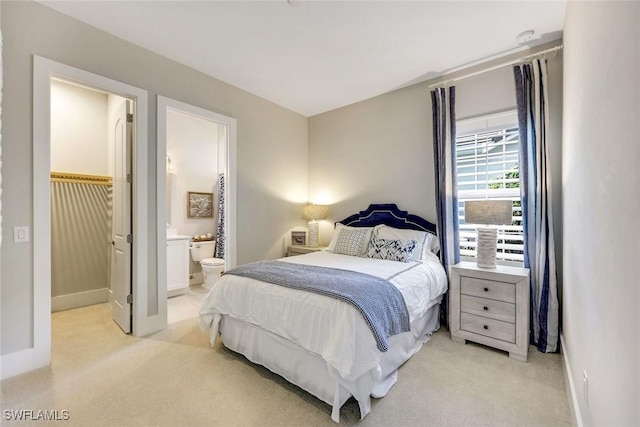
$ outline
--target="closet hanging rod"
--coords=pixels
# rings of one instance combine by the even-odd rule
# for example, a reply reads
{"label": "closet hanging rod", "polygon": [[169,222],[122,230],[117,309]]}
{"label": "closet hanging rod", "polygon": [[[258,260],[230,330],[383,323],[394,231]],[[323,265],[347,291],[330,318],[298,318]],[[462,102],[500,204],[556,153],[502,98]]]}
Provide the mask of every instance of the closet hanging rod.
{"label": "closet hanging rod", "polygon": [[100,185],[112,185],[112,178],[109,176],[92,175],[82,174],[78,174],[63,172],[55,172],[51,171],[51,181],[54,182],[79,183],[87,184]]}
{"label": "closet hanging rod", "polygon": [[543,57],[551,53],[555,54],[564,47],[562,44],[554,47],[544,50],[519,58],[479,70],[462,75],[454,78],[448,79],[429,85],[429,89],[444,86],[460,80],[462,80],[512,65],[524,62],[534,59],[538,57]]}

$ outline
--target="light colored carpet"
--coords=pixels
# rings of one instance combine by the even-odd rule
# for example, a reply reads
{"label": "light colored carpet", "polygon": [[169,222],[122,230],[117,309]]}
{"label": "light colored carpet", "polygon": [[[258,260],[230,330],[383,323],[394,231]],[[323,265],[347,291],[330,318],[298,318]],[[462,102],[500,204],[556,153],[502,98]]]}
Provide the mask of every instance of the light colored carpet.
{"label": "light colored carpet", "polygon": [[[208,334],[197,329],[195,316],[172,324],[164,331],[142,339],[124,335],[111,319],[108,305],[104,304],[60,312],[53,314],[53,358],[51,366],[1,382],[1,410],[68,410],[71,420],[55,423],[67,426],[333,426],[330,406],[218,344],[212,348],[208,345]],[[561,364],[561,355],[544,355],[531,348],[528,363],[513,361],[504,353],[478,345],[453,343],[447,330],[441,330],[410,360],[400,369],[398,382],[383,399],[374,399],[371,413],[361,422],[356,401],[348,401],[341,410],[341,424],[370,426],[571,426]],[[2,425],[42,425],[48,423],[40,421],[30,423],[6,421],[3,411]]]}

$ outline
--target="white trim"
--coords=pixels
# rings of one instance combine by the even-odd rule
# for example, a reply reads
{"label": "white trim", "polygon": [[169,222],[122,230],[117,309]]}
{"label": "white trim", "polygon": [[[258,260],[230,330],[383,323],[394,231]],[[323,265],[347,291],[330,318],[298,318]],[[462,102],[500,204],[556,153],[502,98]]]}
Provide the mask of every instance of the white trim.
{"label": "white trim", "polygon": [[166,157],[167,153],[166,128],[166,110],[172,110],[198,118],[214,122],[227,128],[227,138],[225,174],[225,234],[226,238],[225,257],[225,268],[228,269],[236,266],[236,142],[237,120],[233,118],[163,96],[157,95],[157,175],[156,179],[157,185],[157,249],[158,269],[157,273],[158,283],[158,313],[160,317],[160,322],[166,329],[167,321],[167,289],[166,266]]}
{"label": "white trim", "polygon": [[[142,335],[153,321],[153,316],[149,316],[147,306],[148,284],[148,261],[147,202],[148,175],[147,170],[148,136],[148,120],[147,91],[95,74],[44,58],[34,55],[33,70],[34,75],[33,90],[33,356],[30,368],[35,369],[49,365],[51,358],[51,266],[50,193],[49,183],[50,165],[50,78],[57,78],[113,93],[135,101],[136,105],[134,127],[136,136],[134,157],[133,220],[132,228],[134,236],[132,274],[132,282],[134,300],[133,313],[133,334]],[[3,373],[17,371],[12,367],[3,366]]]}
{"label": "white trim", "polygon": [[104,303],[108,302],[109,294],[109,288],[100,288],[102,289],[97,289],[59,296],[51,298],[51,311],[54,312],[59,311],[96,304]]}
{"label": "white trim", "polygon": [[28,348],[23,350],[18,351],[0,356],[1,375],[1,379],[7,379],[33,370],[36,364],[35,357],[35,348]]}
{"label": "white trim", "polygon": [[166,328],[168,323],[167,316],[167,270],[166,266],[167,260],[167,241],[166,190],[167,157],[166,124],[166,115],[167,105],[164,97],[157,95],[157,101],[156,112],[157,116],[156,120],[157,130],[156,140],[157,162],[156,171],[157,169],[156,181],[157,193],[156,197],[157,237],[157,246],[156,250],[157,266],[157,279],[158,313],[160,317],[160,324],[162,329]]}
{"label": "white trim", "polygon": [[44,58],[34,56],[33,87],[33,234],[33,345],[32,370],[49,365],[51,358],[51,275],[50,176],[50,80],[52,72],[49,65]]}
{"label": "white trim", "polygon": [[[158,177],[158,206],[164,206],[159,203],[164,202],[166,194],[165,190],[166,184],[165,176],[166,170],[166,114],[160,114],[168,109],[215,122],[227,128],[227,154],[225,172],[225,234],[226,238],[225,257],[225,268],[229,269],[235,267],[237,263],[236,234],[236,175],[236,149],[237,119],[217,113],[163,96],[158,95],[158,124],[159,128],[157,145],[158,155],[157,163]],[[158,232],[166,238],[166,230],[163,223],[159,223]],[[160,132],[161,121],[164,132]]]}
{"label": "white trim", "polygon": [[562,332],[560,338],[561,353],[563,357],[563,373],[565,377],[565,387],[567,394],[570,412],[572,417],[572,424],[578,427],[583,427],[584,424],[581,415],[577,397],[577,393],[574,382],[565,343]]}

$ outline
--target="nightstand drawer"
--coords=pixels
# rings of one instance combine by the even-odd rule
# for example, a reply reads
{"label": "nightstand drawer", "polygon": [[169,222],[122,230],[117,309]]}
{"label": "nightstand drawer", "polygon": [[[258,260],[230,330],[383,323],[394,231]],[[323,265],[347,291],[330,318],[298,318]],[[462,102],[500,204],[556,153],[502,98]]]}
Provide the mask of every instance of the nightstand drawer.
{"label": "nightstand drawer", "polygon": [[516,297],[516,288],[513,284],[495,281],[486,280],[470,277],[462,277],[460,285],[462,294],[512,303],[515,303]]}
{"label": "nightstand drawer", "polygon": [[515,323],[516,309],[515,304],[483,298],[466,295],[461,295],[461,312],[482,316],[510,323]]}
{"label": "nightstand drawer", "polygon": [[500,321],[465,313],[461,313],[460,320],[460,329],[474,333],[494,338],[511,343],[515,343],[515,324]]}

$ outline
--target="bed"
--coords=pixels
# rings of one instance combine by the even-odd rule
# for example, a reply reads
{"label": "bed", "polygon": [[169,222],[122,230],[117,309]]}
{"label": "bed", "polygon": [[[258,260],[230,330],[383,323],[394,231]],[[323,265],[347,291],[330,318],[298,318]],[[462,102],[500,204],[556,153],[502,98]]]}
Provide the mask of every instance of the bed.
{"label": "bed", "polygon": [[[199,325],[202,330],[210,329],[210,339],[212,346],[220,336],[226,347],[265,367],[332,406],[332,420],[339,422],[340,407],[352,396],[358,401],[361,419],[371,411],[371,397],[383,397],[396,382],[398,368],[420,349],[439,326],[440,303],[447,288],[446,274],[437,256],[438,244],[434,225],[425,219],[400,210],[394,204],[374,205],[337,223],[328,249],[312,253],[240,266],[225,273],[206,297],[200,310]],[[354,294],[328,296],[334,285],[339,288],[352,279]],[[371,314],[366,304],[379,305],[388,301],[397,301],[398,296],[404,302],[382,308],[383,314]],[[377,292],[378,287],[391,294],[376,297],[368,292]]]}

